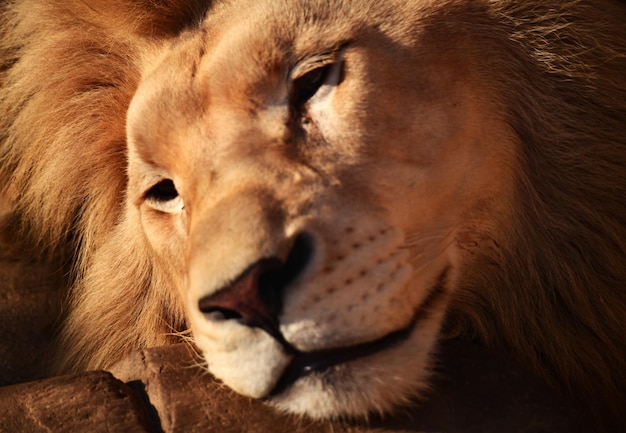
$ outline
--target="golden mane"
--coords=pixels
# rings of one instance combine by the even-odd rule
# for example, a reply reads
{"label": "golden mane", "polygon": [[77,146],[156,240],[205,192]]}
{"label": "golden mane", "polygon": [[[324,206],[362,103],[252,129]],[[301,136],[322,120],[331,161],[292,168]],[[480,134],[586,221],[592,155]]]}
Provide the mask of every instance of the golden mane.
{"label": "golden mane", "polygon": [[[0,8],[0,109],[4,114],[0,118],[0,192],[13,207],[13,214],[26,242],[36,245],[41,256],[66,265],[71,280],[68,306],[78,303],[83,295],[88,295],[90,307],[83,317],[105,334],[98,336],[82,329],[69,330],[73,356],[59,368],[74,369],[105,365],[136,348],[164,344],[173,340],[171,333],[177,329],[183,329],[179,303],[160,281],[147,251],[137,250],[129,243],[126,257],[96,259],[111,243],[111,236],[122,211],[126,186],[126,153],[125,120],[127,107],[140,79],[139,60],[143,47],[166,42],[203,17],[207,2],[172,1],[138,6],[136,2],[114,1],[18,1],[6,2]],[[109,288],[108,284],[116,284],[112,293],[102,296]],[[91,310],[105,309],[89,318]],[[111,323],[118,323],[121,327],[111,330]],[[123,327],[126,331],[124,338],[118,333]]]}
{"label": "golden mane", "polygon": [[[501,80],[491,83],[502,98],[498,101],[518,139],[521,171],[517,172],[516,225],[509,229],[512,242],[494,246],[494,255],[481,269],[467,276],[449,314],[447,331],[452,335],[471,333],[487,344],[504,347],[544,377],[602,413],[604,404],[623,422],[626,393],[626,63],[626,6],[618,1],[599,1],[594,5],[581,1],[481,1],[471,8],[459,1],[450,3],[446,16],[452,25],[467,26],[484,41],[485,76],[497,70]],[[170,290],[168,268],[129,227],[118,227],[126,188],[126,111],[140,78],[143,49],[179,36],[202,19],[207,7],[200,1],[141,2],[103,1],[11,0],[0,6],[0,191],[11,203],[27,239],[38,244],[41,251],[69,262],[72,284],[70,308],[80,310],[68,325],[62,350],[71,352],[63,369],[106,367],[132,349],[171,342],[186,326],[181,303]],[[113,247],[121,242],[128,244],[123,257]]]}

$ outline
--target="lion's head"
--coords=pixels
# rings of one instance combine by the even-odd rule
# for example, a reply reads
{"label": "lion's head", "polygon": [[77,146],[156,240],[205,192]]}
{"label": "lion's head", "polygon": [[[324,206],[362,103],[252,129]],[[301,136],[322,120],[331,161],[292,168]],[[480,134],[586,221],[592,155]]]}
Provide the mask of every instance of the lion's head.
{"label": "lion's head", "polygon": [[[205,18],[175,34],[160,37],[137,35],[130,41],[114,34],[121,46],[132,47],[131,63],[138,74],[118,83],[120,104],[128,105],[126,124],[114,122],[128,160],[127,171],[115,173],[116,188],[105,189],[110,211],[107,233],[82,233],[84,275],[77,281],[64,341],[66,364],[103,367],[132,348],[165,341],[164,333],[189,328],[212,373],[241,394],[267,400],[290,411],[322,417],[384,411],[424,390],[441,333],[471,332],[485,342],[506,347],[531,368],[584,400],[601,395],[618,409],[623,402],[626,301],[623,288],[625,274],[626,162],[626,39],[620,30],[626,11],[618,2],[602,1],[593,7],[581,2],[443,1],[237,1],[215,3]],[[91,227],[108,216],[91,213],[82,227]],[[121,150],[118,139],[107,148]]]}
{"label": "lion's head", "polygon": [[[129,154],[129,207],[155,253],[173,266],[196,344],[207,358],[209,370],[235,390],[257,398],[267,398],[288,409],[319,416],[360,413],[373,408],[384,409],[424,386],[429,364],[447,308],[460,279],[472,278],[498,245],[510,242],[503,228],[512,226],[513,178],[517,165],[515,140],[495,93],[481,72],[483,59],[475,53],[462,28],[446,33],[445,46],[420,4],[391,7],[313,4],[284,6],[268,1],[243,13],[240,8],[214,13],[203,26],[207,31],[195,33],[166,49],[145,74],[131,104],[127,123]],[[320,11],[320,17],[307,15],[311,9]]]}
{"label": "lion's head", "polygon": [[[525,218],[530,218],[524,182],[530,137],[521,137],[512,118],[516,110],[498,79],[509,75],[515,58],[502,55],[511,42],[497,39],[501,26],[483,34],[490,21],[488,6],[456,2],[435,7],[422,2],[345,4],[257,2],[214,12],[201,29],[160,52],[145,74],[129,108],[128,123],[130,213],[136,213],[152,249],[166,261],[173,262],[194,339],[208,361],[208,369],[234,389],[251,397],[266,398],[290,410],[323,416],[386,408],[423,387],[442,324],[452,301],[478,292],[499,309],[496,291],[527,290],[529,299],[518,304],[528,319],[509,318],[523,323],[541,320],[531,292],[536,289],[517,247]],[[519,279],[518,287],[501,284],[506,279]]]}

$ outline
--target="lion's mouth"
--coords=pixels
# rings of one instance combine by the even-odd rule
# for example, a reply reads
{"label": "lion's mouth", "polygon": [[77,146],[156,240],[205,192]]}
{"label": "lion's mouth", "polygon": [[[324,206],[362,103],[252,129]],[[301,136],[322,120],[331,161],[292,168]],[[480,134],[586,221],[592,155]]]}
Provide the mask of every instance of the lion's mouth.
{"label": "lion's mouth", "polygon": [[298,380],[314,373],[321,373],[331,368],[387,350],[399,344],[407,339],[419,323],[431,314],[433,305],[443,297],[446,292],[444,283],[449,270],[448,268],[443,271],[424,302],[420,305],[411,321],[405,328],[392,332],[381,338],[373,341],[345,347],[308,352],[301,352],[289,345],[289,352],[294,356],[274,388],[269,394],[268,398],[281,394]]}

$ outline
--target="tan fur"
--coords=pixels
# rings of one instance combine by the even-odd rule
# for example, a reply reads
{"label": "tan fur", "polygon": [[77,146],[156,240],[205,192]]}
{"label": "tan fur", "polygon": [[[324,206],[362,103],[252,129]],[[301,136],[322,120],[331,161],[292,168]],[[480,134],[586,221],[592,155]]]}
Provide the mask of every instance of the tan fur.
{"label": "tan fur", "polygon": [[[626,7],[618,1],[464,1],[354,2],[351,7],[317,1],[319,24],[311,25],[291,2],[272,2],[278,27],[255,21],[255,16],[266,12],[266,2],[218,2],[202,23],[203,2],[173,1],[166,2],[11,0],[0,7],[0,186],[21,220],[25,235],[49,255],[71,258],[72,290],[58,360],[64,370],[106,367],[133,349],[172,342],[192,324],[198,341],[205,337],[201,319],[194,311],[198,269],[221,259],[212,276],[216,290],[268,248],[283,254],[284,227],[310,226],[293,216],[306,209],[328,230],[317,238],[342,240],[375,230],[372,214],[413,236],[406,244],[427,251],[426,234],[411,230],[430,212],[455,212],[446,258],[432,258],[450,266],[450,301],[442,302],[427,329],[436,333],[446,306],[446,333],[473,335],[489,345],[504,347],[527,366],[594,411],[606,428],[623,425],[626,402],[626,87]],[[338,156],[313,149],[319,170],[333,175],[322,185],[315,175],[304,171],[273,146],[284,127],[259,108],[268,96],[276,97],[281,63],[296,51],[342,38],[364,40],[368,50],[391,57],[396,69],[385,69],[385,62],[368,64],[362,70],[385,78],[361,88],[364,101],[347,91],[350,107],[376,96],[379,105],[368,105],[364,131],[354,122],[341,140],[357,144]],[[413,154],[396,144],[412,133],[425,143],[442,130],[452,137],[451,155],[435,156],[476,176],[466,186],[470,193],[433,191],[396,199],[400,183],[381,171],[390,160],[414,163]],[[182,177],[188,221],[175,223],[152,216],[141,199],[149,160]],[[141,137],[158,137],[158,142],[197,142],[202,126],[210,125],[215,154],[208,156],[190,144],[177,147],[142,144]],[[326,214],[306,207],[305,201],[323,206],[317,190],[328,188],[328,207],[345,207],[346,223],[335,230]],[[423,113],[448,100],[457,101],[464,109],[444,107],[450,118],[430,117],[415,123],[409,113],[425,100]],[[287,302],[309,314],[329,309],[307,295],[323,284],[314,285],[298,287],[303,297]],[[257,233],[224,235],[242,215],[258,224],[258,246],[241,246]],[[360,160],[361,173],[352,162],[366,154],[358,146],[380,135],[388,141],[373,152],[377,165]],[[282,167],[300,179],[298,189],[251,159],[262,145],[264,167]],[[387,409],[410,392],[403,388],[398,396],[376,393],[365,410]],[[414,89],[393,87],[411,74],[403,65],[419,68]],[[368,23],[378,23],[381,35],[406,44],[393,53]],[[408,306],[420,305],[419,288],[402,294]],[[344,202],[332,194],[341,182],[352,185]],[[363,59],[348,48],[345,54],[357,71]],[[397,106],[397,100],[411,91],[416,105]],[[401,118],[408,133],[384,127]],[[271,41],[299,40],[293,51]],[[397,328],[390,311],[388,329],[381,324],[380,335]],[[128,120],[132,153],[127,152],[127,110],[134,97]],[[357,342],[368,338],[354,330],[344,336]],[[461,140],[446,128],[457,121],[456,112]],[[191,85],[197,74],[204,82],[199,91]],[[263,203],[256,199],[259,188],[270,195]],[[300,341],[298,331],[286,326],[285,333]],[[404,49],[423,60],[410,64]],[[407,265],[416,268],[422,259],[412,255]],[[297,316],[284,314],[296,330]],[[209,190],[210,181],[229,189]],[[452,166],[441,166],[441,173],[455,173]],[[250,166],[230,170],[238,160]],[[254,143],[254,147],[234,147],[233,143]],[[337,118],[351,118],[352,113],[338,112]],[[364,285],[359,296],[374,294]],[[229,221],[212,209],[224,209]],[[332,134],[337,126],[326,118]],[[346,407],[353,414],[363,408]]]}

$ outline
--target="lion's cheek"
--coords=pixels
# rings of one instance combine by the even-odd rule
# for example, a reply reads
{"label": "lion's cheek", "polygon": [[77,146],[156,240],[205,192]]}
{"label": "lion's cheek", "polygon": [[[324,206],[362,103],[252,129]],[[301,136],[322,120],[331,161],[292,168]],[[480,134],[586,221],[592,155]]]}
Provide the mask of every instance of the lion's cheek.
{"label": "lion's cheek", "polygon": [[184,260],[187,240],[186,217],[185,213],[172,215],[158,212],[148,209],[144,206],[139,210],[141,228],[145,235],[147,242],[156,255],[175,265],[182,276],[185,266]]}
{"label": "lion's cheek", "polygon": [[341,264],[331,270],[327,267],[320,269],[306,281],[292,289],[287,299],[283,313],[281,330],[287,339],[299,350],[309,351],[339,347],[380,338],[395,330],[405,327],[411,320],[415,312],[416,298],[420,296],[418,291],[412,291],[409,283],[412,276],[412,268],[408,261],[408,251],[397,250],[381,255],[355,251],[344,259]]}

